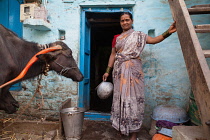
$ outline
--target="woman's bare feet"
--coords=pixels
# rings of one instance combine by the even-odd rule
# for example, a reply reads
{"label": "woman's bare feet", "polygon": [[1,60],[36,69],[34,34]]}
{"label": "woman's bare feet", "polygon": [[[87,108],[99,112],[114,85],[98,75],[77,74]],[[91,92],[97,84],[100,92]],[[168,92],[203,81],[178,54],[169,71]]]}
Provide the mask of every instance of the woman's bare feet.
{"label": "woman's bare feet", "polygon": [[130,139],[128,140],[137,140],[137,133],[135,132],[130,134]]}

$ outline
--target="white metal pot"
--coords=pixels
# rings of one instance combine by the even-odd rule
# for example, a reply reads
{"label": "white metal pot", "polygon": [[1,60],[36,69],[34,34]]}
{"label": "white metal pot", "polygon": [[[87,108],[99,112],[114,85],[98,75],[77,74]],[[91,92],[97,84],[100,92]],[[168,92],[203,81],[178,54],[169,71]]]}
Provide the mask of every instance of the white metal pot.
{"label": "white metal pot", "polygon": [[110,82],[103,82],[105,81],[101,82],[96,88],[97,90],[97,94],[100,99],[105,99],[109,97],[113,92],[113,84]]}

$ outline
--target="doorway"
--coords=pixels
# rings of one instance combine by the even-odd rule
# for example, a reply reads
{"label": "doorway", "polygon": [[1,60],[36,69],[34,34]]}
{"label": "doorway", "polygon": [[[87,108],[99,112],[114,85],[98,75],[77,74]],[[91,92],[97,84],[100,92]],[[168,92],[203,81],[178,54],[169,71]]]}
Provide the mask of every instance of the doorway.
{"label": "doorway", "polygon": [[[91,13],[87,13],[87,20],[89,21],[91,28],[91,33],[90,37],[91,43],[90,70],[90,110],[96,111],[99,112],[109,113],[111,110],[112,100],[112,96],[111,96],[106,99],[101,99],[97,96],[97,92],[96,88],[102,81],[102,77],[106,69],[111,51],[112,47],[112,40],[114,36],[114,35],[119,34],[123,31],[122,30],[119,23],[119,19],[121,12],[109,13],[103,13],[89,12]],[[107,80],[108,82],[112,82],[112,76],[111,73]]]}
{"label": "doorway", "polygon": [[[118,7],[116,8],[111,8],[107,7],[101,8],[94,8],[86,7],[82,9],[81,18],[81,29],[80,52],[80,70],[84,76],[84,80],[79,83],[79,99],[78,106],[86,109],[85,116],[87,119],[100,120],[109,120],[112,102],[112,96],[106,99],[100,99],[97,95],[96,87],[102,82],[102,77],[106,69],[111,51],[112,47],[112,40],[114,36],[122,32],[121,26],[120,28],[119,18],[122,12],[131,12],[132,8],[131,7],[123,8]],[[112,82],[112,76],[111,73],[107,80],[108,82]]]}

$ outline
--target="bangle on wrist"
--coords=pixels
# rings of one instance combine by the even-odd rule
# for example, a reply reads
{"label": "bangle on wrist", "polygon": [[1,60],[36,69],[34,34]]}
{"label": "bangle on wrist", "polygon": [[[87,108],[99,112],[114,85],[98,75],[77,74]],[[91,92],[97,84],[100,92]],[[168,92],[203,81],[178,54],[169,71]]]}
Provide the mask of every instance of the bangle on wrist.
{"label": "bangle on wrist", "polygon": [[165,38],[164,39],[170,36],[171,34],[171,32],[170,34],[168,30],[166,31],[161,35]]}
{"label": "bangle on wrist", "polygon": [[106,69],[106,72],[104,72],[109,74],[110,73],[112,68],[108,66]]}

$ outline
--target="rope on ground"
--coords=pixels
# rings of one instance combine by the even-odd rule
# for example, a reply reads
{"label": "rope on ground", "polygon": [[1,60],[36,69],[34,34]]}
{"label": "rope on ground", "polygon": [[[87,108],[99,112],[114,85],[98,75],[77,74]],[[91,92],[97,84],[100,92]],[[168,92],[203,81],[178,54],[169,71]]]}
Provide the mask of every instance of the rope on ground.
{"label": "rope on ground", "polygon": [[34,99],[38,92],[42,97],[42,106],[44,106],[44,101],[43,96],[40,89],[41,89],[42,85],[41,87],[42,73],[41,75],[37,77],[37,81],[38,81],[37,87],[34,94],[30,100],[27,104],[23,109],[22,111],[21,109],[21,111],[15,119],[9,118],[3,120],[3,124],[5,124],[7,122],[11,121],[11,123],[4,127],[2,130],[3,131],[10,126],[16,121],[14,120],[18,120],[18,119],[22,114],[23,116],[23,114],[26,110],[27,109],[30,107],[31,103]]}

